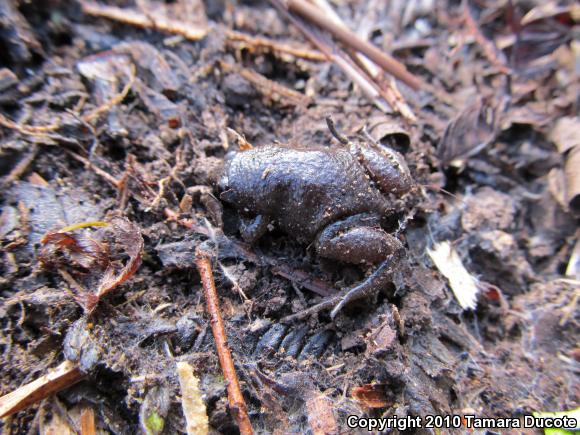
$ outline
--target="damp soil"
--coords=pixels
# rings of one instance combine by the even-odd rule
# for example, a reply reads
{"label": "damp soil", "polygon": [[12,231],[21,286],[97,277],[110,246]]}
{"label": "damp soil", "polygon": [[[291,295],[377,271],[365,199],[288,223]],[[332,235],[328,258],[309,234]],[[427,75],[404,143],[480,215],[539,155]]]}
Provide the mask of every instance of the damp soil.
{"label": "damp soil", "polygon": [[[372,0],[332,3],[347,25],[405,64],[430,87],[416,92],[398,82],[398,89],[417,120],[375,106],[333,62],[309,59],[251,43],[230,43],[226,29],[313,51],[303,35],[265,1],[118,2],[117,6],[154,14],[163,12],[193,28],[208,26],[209,33],[198,42],[164,31],[92,16],[76,2],[26,2],[0,0],[0,177],[0,249],[0,395],[4,395],[48,372],[67,358],[77,362],[87,375],[85,380],[0,422],[4,433],[47,433],[54,415],[62,416],[77,431],[74,409],[90,404],[100,431],[129,434],[144,430],[144,415],[154,409],[164,422],[162,433],[186,433],[175,362],[188,361],[195,370],[213,433],[236,433],[194,259],[195,247],[210,243],[214,251],[213,268],[230,347],[255,432],[348,433],[347,416],[410,416],[472,414],[484,417],[518,417],[537,411],[563,411],[579,406],[578,362],[578,204],[570,200],[574,180],[566,163],[578,141],[570,132],[578,129],[578,42],[571,37],[578,20],[567,6],[522,20],[539,2],[472,2],[379,2]],[[388,286],[343,308],[333,320],[326,310],[286,324],[282,321],[365,279],[373,268],[320,259],[311,245],[299,243],[273,225],[260,240],[248,246],[241,237],[239,211],[221,201],[218,184],[226,155],[250,144],[255,148],[279,142],[291,147],[338,147],[324,120],[330,113],[342,134],[357,139],[363,126],[374,139],[403,153],[418,187],[392,203],[397,206],[387,225],[406,248]],[[427,252],[442,241],[449,241],[480,288],[475,309],[463,309]],[[125,222],[125,234],[93,226],[74,230],[76,251],[47,246],[46,235],[82,222]],[[89,296],[106,287],[102,275],[110,263],[130,270],[138,258],[141,266],[96,301]],[[470,3],[471,26],[463,8]]]}

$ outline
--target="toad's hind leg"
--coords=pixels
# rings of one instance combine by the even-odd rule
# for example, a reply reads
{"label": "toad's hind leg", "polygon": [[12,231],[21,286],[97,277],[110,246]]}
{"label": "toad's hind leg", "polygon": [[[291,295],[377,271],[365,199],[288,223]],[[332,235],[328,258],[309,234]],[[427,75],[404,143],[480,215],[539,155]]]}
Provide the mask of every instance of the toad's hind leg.
{"label": "toad's hind leg", "polygon": [[390,277],[394,267],[403,255],[401,251],[396,251],[388,256],[376,269],[373,273],[360,284],[350,289],[348,289],[335,305],[330,314],[333,319],[343,307],[350,302],[364,297],[374,293],[379,290],[386,287],[390,280]]}
{"label": "toad's hind leg", "polygon": [[393,267],[404,254],[404,249],[402,244],[398,239],[376,226],[364,226],[364,218],[357,217],[355,222],[342,222],[333,224],[322,231],[315,243],[316,249],[320,256],[350,263],[356,263],[378,264],[376,270],[360,284],[344,292],[332,310],[331,317],[335,317],[338,312],[348,303],[371,294],[385,287],[389,281]]}

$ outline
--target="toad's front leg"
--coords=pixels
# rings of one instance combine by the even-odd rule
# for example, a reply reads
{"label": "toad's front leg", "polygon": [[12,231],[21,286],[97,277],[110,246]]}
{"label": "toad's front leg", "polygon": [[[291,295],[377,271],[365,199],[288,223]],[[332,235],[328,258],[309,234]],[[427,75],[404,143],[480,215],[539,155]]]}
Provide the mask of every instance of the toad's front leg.
{"label": "toad's front leg", "polygon": [[392,270],[405,253],[402,243],[396,238],[377,226],[374,218],[360,215],[331,225],[323,230],[318,237],[315,243],[316,250],[320,256],[350,263],[362,263],[379,264],[374,272],[360,284],[345,291],[337,301],[331,312],[332,319],[347,303],[374,293],[381,289],[385,288],[389,281]]}

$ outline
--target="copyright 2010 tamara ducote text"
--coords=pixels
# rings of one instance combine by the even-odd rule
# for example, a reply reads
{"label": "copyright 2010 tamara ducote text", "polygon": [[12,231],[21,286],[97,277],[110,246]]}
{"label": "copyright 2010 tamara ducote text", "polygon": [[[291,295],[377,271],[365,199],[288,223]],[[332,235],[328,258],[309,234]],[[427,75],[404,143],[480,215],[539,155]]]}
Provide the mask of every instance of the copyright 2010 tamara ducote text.
{"label": "copyright 2010 tamara ducote text", "polygon": [[352,429],[365,429],[371,431],[382,431],[388,429],[396,429],[401,430],[425,428],[440,429],[464,428],[469,429],[505,429],[528,428],[556,428],[578,430],[578,420],[567,416],[553,417],[537,417],[530,415],[514,418],[507,417],[495,418],[486,418],[467,414],[465,415],[436,415],[374,418],[369,418],[352,415],[347,418],[347,426]]}

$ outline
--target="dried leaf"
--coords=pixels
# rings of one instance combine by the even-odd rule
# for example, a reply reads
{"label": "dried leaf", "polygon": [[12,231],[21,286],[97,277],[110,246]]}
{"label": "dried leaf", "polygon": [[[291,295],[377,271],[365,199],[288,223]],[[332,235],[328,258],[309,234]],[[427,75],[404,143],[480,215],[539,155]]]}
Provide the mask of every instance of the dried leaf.
{"label": "dried leaf", "polygon": [[574,15],[578,13],[579,5],[573,5],[561,6],[554,2],[545,2],[529,10],[521,19],[521,25],[523,26],[542,20],[550,18],[556,18],[562,22],[568,22],[575,19]]}
{"label": "dried leaf", "polygon": [[567,198],[569,207],[572,212],[575,216],[580,216],[580,173],[579,169],[580,167],[580,147],[576,147],[571,151],[570,151],[566,157],[565,168]]}
{"label": "dried leaf", "polygon": [[569,260],[567,266],[565,274],[567,276],[576,279],[580,279],[580,238],[576,242]]}
{"label": "dried leaf", "polygon": [[38,256],[39,260],[45,269],[71,268],[78,274],[87,274],[96,270],[105,270],[109,264],[109,255],[107,245],[97,240],[90,237],[87,233],[75,234],[60,230],[47,233],[41,240],[42,246]]}
{"label": "dried leaf", "polygon": [[433,249],[428,249],[427,252],[439,270],[449,281],[450,286],[456,298],[463,309],[475,309],[477,302],[478,286],[477,279],[468,272],[457,252],[448,241],[444,241],[435,245]]}
{"label": "dried leaf", "polygon": [[[138,227],[126,219],[122,218],[116,218],[111,223],[111,229],[113,232],[113,236],[117,244],[130,258],[119,273],[111,264],[107,269],[96,292],[97,299],[99,299],[107,294],[116,287],[122,284],[134,275],[140,265],[142,260],[141,253],[144,243],[141,233]],[[94,307],[88,307],[90,312]]]}
{"label": "dried leaf", "polygon": [[560,15],[548,16],[530,21],[529,19],[521,28],[519,36],[512,47],[513,57],[515,64],[520,67],[526,66],[535,60],[545,56],[551,56],[558,47],[571,41],[573,36],[573,21],[571,15],[565,13]]}
{"label": "dried leaf", "polygon": [[[39,255],[39,260],[45,268],[55,268],[60,270],[71,286],[77,289],[79,302],[88,313],[94,310],[100,298],[129,279],[137,270],[141,263],[141,252],[143,248],[143,240],[139,228],[124,218],[114,218],[109,226],[92,234],[87,233],[77,234],[63,231],[84,228],[85,224],[76,224],[59,231],[51,231],[42,238],[43,247]],[[81,286],[76,284],[67,270],[84,280],[88,288],[96,288],[96,292],[85,292]],[[125,265],[120,265],[118,261],[113,261],[113,257],[119,254],[123,254],[129,257]],[[111,237],[113,241],[105,241],[107,237]]]}
{"label": "dried leaf", "polygon": [[352,397],[364,406],[368,408],[383,408],[393,406],[394,401],[388,397],[387,393],[388,389],[388,384],[366,384],[361,386],[353,388],[351,392]]}
{"label": "dried leaf", "polygon": [[557,147],[559,152],[563,154],[575,147],[580,147],[580,136],[578,133],[580,129],[580,117],[571,117],[569,116],[558,119],[548,137]]}
{"label": "dried leaf", "polygon": [[559,152],[564,156],[565,162],[564,166],[565,184],[565,193],[559,192],[566,200],[571,211],[576,215],[580,215],[580,177],[578,169],[580,166],[580,138],[578,134],[580,127],[580,117],[564,117],[559,119],[550,133],[549,138],[554,142],[557,147]]}
{"label": "dried leaf", "polygon": [[438,155],[443,165],[449,165],[462,167],[466,160],[470,157],[478,153],[483,149],[495,138],[498,128],[498,117],[503,112],[504,102],[496,106],[490,101],[483,98],[479,98],[473,103],[469,105],[454,119],[448,124],[443,137],[438,147]]}

